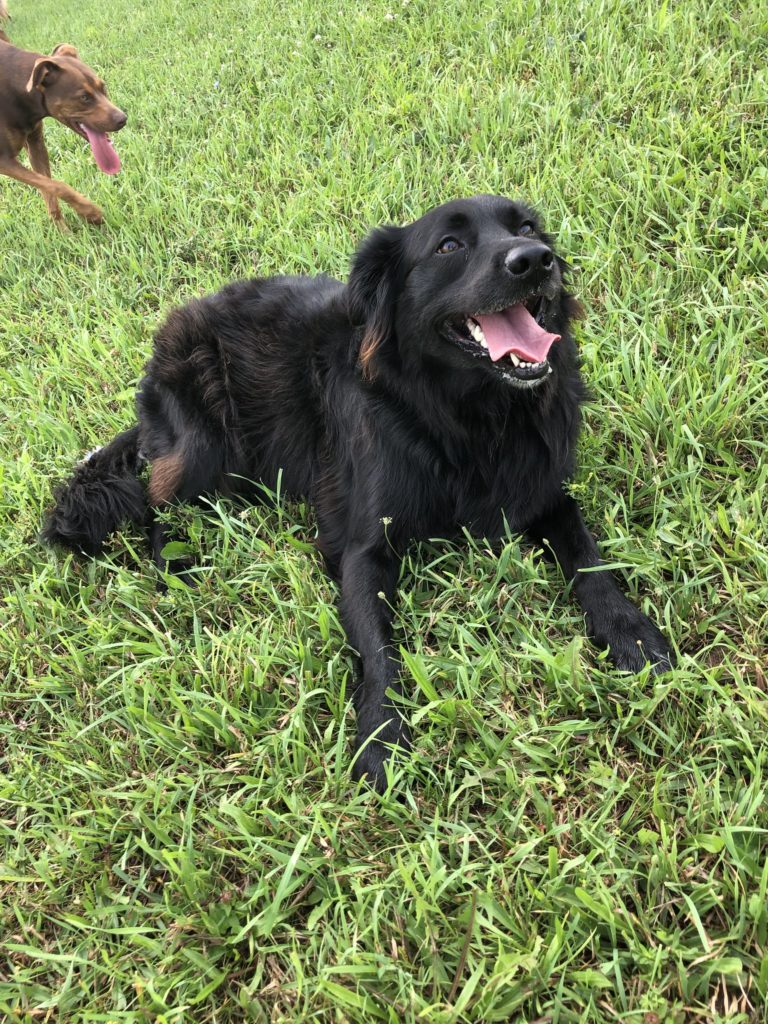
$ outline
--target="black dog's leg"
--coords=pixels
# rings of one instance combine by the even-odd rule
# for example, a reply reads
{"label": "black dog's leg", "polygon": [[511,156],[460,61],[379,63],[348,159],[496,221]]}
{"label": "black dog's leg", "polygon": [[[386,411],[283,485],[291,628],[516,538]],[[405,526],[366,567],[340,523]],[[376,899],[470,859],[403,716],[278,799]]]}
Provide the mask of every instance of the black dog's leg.
{"label": "black dog's leg", "polygon": [[[176,539],[167,524],[157,519],[157,512],[174,503],[193,501],[215,490],[221,479],[223,471],[223,452],[216,440],[199,430],[185,433],[175,447],[163,454],[152,458],[148,494],[150,506],[147,521],[153,560],[160,572],[169,572],[191,587],[196,585],[195,576],[188,571],[193,564],[188,557],[167,559],[161,554],[168,543]],[[158,589],[165,590],[165,585],[161,582]]]}
{"label": "black dog's leg", "polygon": [[392,642],[392,602],[398,575],[398,563],[393,553],[354,547],[346,550],[341,561],[341,617],[351,645],[358,651],[362,664],[362,678],[354,693],[358,730],[353,776],[358,779],[366,775],[370,783],[381,793],[386,785],[384,763],[390,753],[388,745],[397,744],[408,749],[410,733],[386,691],[400,692],[400,667]]}
{"label": "black dog's leg", "polygon": [[[168,560],[163,557],[162,552],[167,544],[178,539],[169,528],[167,524],[158,520],[155,515],[155,510],[151,509],[148,517],[149,537],[153,562],[160,573],[167,572],[177,577],[188,586],[194,588],[198,585],[194,575],[188,571],[193,565],[191,558],[186,556]],[[162,593],[167,591],[167,584],[160,578],[157,584],[157,589]]]}
{"label": "black dog's leg", "polygon": [[550,547],[567,577],[573,579],[573,590],[585,613],[589,634],[598,646],[609,649],[609,656],[617,667],[624,670],[637,671],[650,661],[656,673],[667,670],[674,662],[674,657],[666,640],[654,624],[630,602],[622,592],[612,574],[608,570],[585,572],[579,571],[601,565],[595,541],[585,526],[577,503],[570,497],[563,495],[562,500],[549,514],[532,524],[528,532],[539,541]]}

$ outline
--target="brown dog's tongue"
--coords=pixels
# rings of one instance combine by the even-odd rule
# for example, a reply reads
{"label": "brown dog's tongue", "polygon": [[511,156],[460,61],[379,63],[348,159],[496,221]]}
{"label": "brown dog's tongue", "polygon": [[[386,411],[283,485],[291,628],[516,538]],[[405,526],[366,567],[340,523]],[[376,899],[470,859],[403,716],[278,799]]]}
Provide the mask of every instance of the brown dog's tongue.
{"label": "brown dog's tongue", "polygon": [[121,167],[120,159],[109,137],[106,133],[93,131],[81,122],[80,126],[88,139],[95,161],[102,172],[111,175],[118,173]]}
{"label": "brown dog's tongue", "polygon": [[549,333],[541,327],[522,304],[517,304],[496,313],[480,315],[474,317],[480,325],[486,340],[490,357],[495,362],[511,352],[526,362],[537,363],[545,360],[552,344],[562,336]]}

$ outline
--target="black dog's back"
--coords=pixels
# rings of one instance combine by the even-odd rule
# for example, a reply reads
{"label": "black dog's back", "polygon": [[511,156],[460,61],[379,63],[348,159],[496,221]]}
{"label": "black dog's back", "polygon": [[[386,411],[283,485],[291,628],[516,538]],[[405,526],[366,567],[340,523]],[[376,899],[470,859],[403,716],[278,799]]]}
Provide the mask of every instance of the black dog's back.
{"label": "black dog's back", "polygon": [[280,472],[284,490],[295,495],[309,495],[317,465],[317,447],[323,439],[324,410],[330,377],[343,374],[351,364],[343,284],[325,276],[254,279],[231,284],[215,294],[174,310],[156,334],[154,350],[137,397],[143,451],[150,462],[182,449],[193,455],[206,447],[215,449],[221,462],[218,478],[205,484],[229,492],[241,489],[249,480],[275,487]]}

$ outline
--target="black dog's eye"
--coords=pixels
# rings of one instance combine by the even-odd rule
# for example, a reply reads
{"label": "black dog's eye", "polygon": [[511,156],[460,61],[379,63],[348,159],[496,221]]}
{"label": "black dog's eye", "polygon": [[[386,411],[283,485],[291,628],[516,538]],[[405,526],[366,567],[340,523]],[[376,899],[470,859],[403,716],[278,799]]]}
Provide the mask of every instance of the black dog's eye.
{"label": "black dog's eye", "polygon": [[528,221],[522,223],[518,229],[518,235],[525,236],[531,235],[535,232],[535,228],[532,222]]}
{"label": "black dog's eye", "polygon": [[446,237],[441,241],[436,250],[436,253],[441,254],[450,254],[464,248],[463,244],[454,237]]}

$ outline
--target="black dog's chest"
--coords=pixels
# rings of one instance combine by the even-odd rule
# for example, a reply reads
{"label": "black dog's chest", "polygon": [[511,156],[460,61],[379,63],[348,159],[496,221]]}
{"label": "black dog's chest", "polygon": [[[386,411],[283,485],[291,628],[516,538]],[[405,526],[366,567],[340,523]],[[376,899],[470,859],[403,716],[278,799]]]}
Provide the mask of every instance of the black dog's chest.
{"label": "black dog's chest", "polygon": [[497,446],[495,450],[472,453],[466,457],[461,467],[444,464],[438,466],[430,488],[424,494],[421,522],[415,532],[422,536],[453,536],[466,529],[476,536],[493,538],[501,535],[507,526],[513,530],[522,530],[551,504],[561,487],[564,475],[563,467],[554,465],[550,451],[539,436],[534,435],[522,446],[510,443],[506,448]]}

